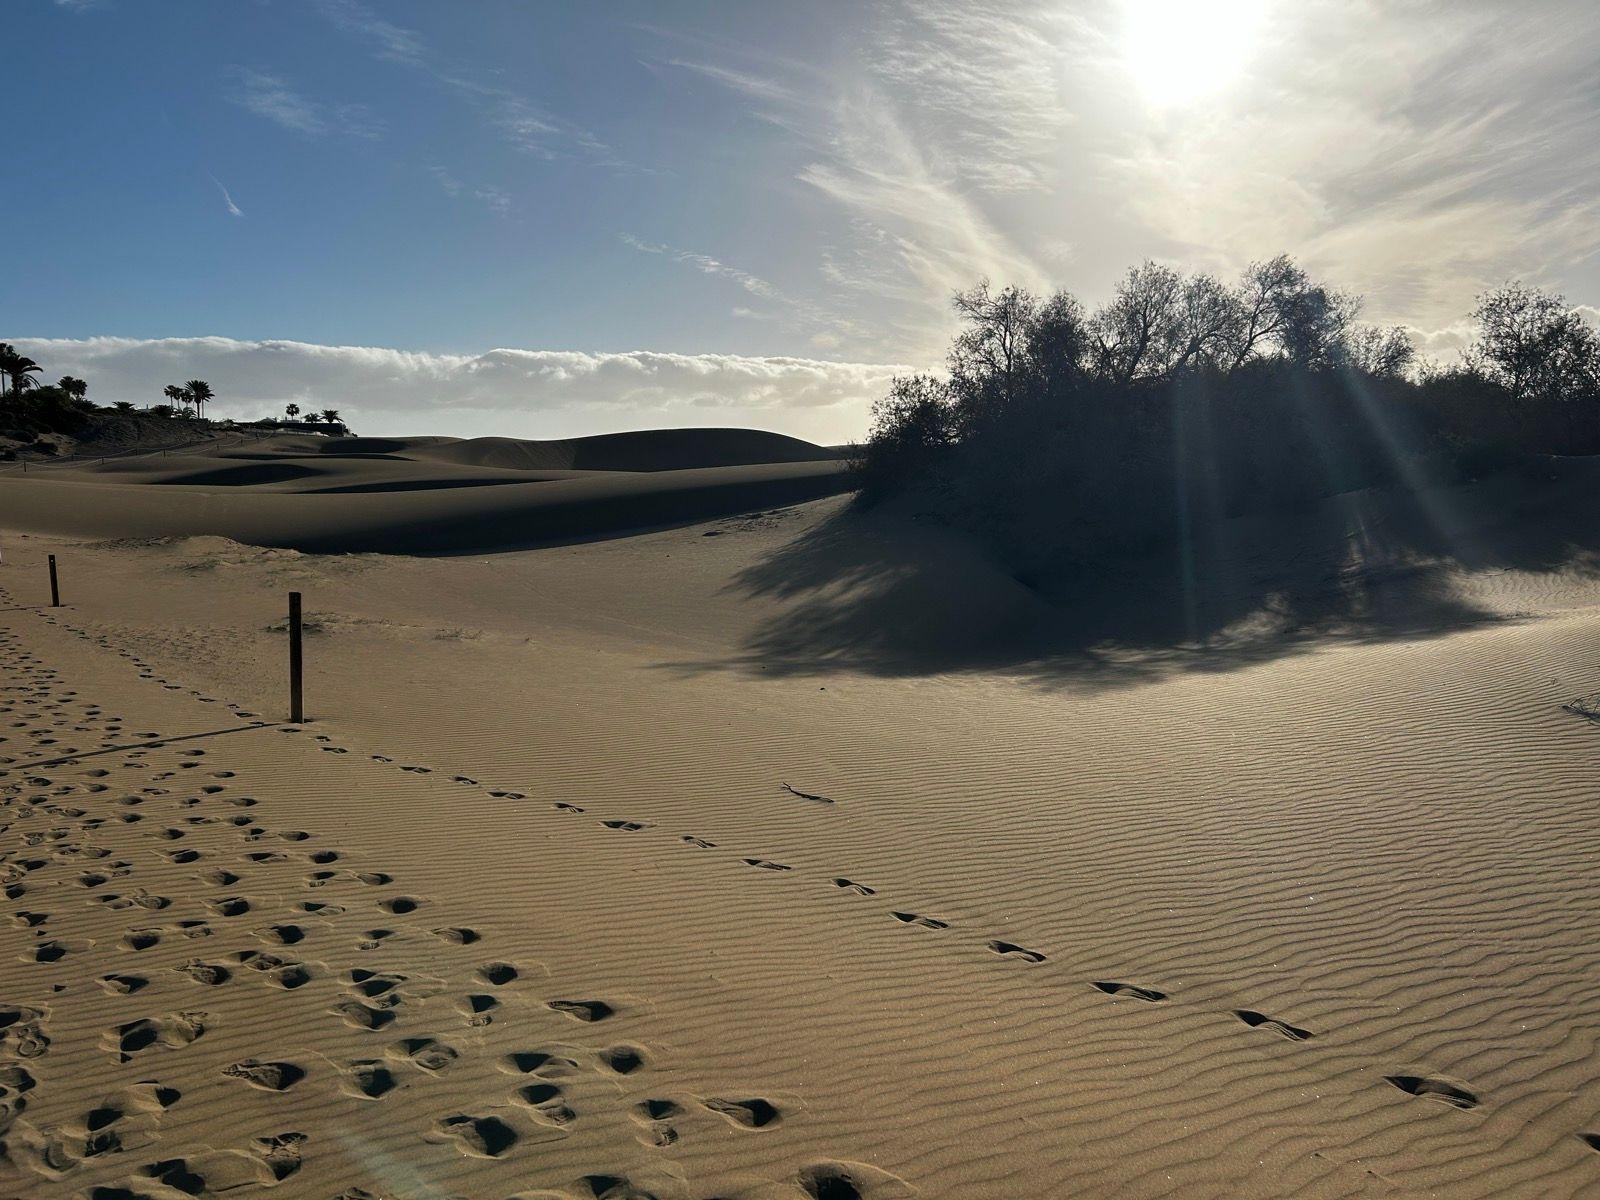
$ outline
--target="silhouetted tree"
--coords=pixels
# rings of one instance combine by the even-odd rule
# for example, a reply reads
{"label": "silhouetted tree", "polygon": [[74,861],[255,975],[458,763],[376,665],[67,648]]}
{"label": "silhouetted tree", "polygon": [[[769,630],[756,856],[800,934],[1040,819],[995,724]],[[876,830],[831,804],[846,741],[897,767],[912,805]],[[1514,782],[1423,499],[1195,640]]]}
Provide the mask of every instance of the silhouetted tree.
{"label": "silhouetted tree", "polygon": [[58,380],[57,387],[71,399],[77,402],[83,402],[86,397],[88,386],[84,380],[70,376],[63,376]]}
{"label": "silhouetted tree", "polygon": [[186,389],[178,385],[167,385],[163,390],[163,394],[173,403],[169,406],[157,406],[168,408],[170,412],[175,413],[183,411],[193,400]]}
{"label": "silhouetted tree", "polygon": [[295,420],[299,415],[301,410],[298,405],[292,403],[288,403],[285,408],[286,418],[291,421]]}
{"label": "silhouetted tree", "polygon": [[207,381],[196,379],[187,381],[184,389],[190,403],[194,405],[197,416],[203,416],[204,405],[214,398],[214,393]]}
{"label": "silhouetted tree", "polygon": [[1480,325],[1479,338],[1467,354],[1469,365],[1504,386],[1516,402],[1567,401],[1600,393],[1600,336],[1563,297],[1513,281],[1479,297],[1473,315]]}
{"label": "silhouetted tree", "polygon": [[324,409],[321,414],[323,421],[329,424],[338,424],[340,420],[340,415],[338,410],[334,409]]}
{"label": "silhouetted tree", "polygon": [[36,386],[38,381],[31,377],[42,372],[41,366],[29,357],[19,354],[10,344],[0,343],[0,375],[9,386],[10,393],[14,396],[29,388]]}

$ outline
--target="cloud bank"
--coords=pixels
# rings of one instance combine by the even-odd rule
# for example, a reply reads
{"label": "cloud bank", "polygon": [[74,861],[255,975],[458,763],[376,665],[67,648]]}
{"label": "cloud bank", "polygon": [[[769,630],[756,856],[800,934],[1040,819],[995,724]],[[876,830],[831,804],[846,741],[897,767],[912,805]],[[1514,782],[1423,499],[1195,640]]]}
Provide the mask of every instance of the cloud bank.
{"label": "cloud bank", "polygon": [[248,341],[219,337],[147,339],[97,337],[84,339],[11,339],[21,352],[44,364],[48,378],[67,373],[87,379],[96,402],[160,403],[164,385],[188,378],[207,378],[218,394],[212,409],[218,417],[252,418],[277,412],[289,401],[304,407],[337,408],[362,433],[430,432],[459,435],[493,432],[526,437],[567,436],[653,426],[735,425],[760,427],[832,443],[863,435],[869,407],[903,366],[793,358],[633,351],[612,353],[511,349],[468,355],[284,341]]}

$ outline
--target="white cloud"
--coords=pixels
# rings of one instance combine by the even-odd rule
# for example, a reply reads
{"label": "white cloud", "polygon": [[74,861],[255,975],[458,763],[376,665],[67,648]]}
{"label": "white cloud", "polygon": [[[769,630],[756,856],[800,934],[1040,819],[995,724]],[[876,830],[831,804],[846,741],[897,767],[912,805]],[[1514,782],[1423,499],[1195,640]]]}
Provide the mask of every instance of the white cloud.
{"label": "white cloud", "polygon": [[225,185],[213,175],[208,175],[219,190],[224,200],[227,212],[234,217],[243,217],[243,212],[234,201]]}
{"label": "white cloud", "polygon": [[339,133],[366,138],[375,138],[381,135],[381,126],[366,107],[355,105],[328,105],[310,99],[295,90],[281,77],[251,68],[238,67],[233,70],[234,88],[229,100],[251,112],[290,130],[314,136]]}
{"label": "white cloud", "polygon": [[18,349],[56,372],[85,377],[97,402],[159,403],[163,386],[178,379],[205,378],[217,392],[216,415],[251,418],[277,411],[287,402],[338,409],[364,432],[390,432],[421,427],[440,433],[491,432],[535,436],[561,436],[655,426],[752,425],[831,442],[863,435],[869,406],[906,367],[809,359],[637,351],[616,353],[499,349],[475,356],[282,341],[245,341],[219,337],[144,339],[100,337],[84,339],[11,339]]}
{"label": "white cloud", "polygon": [[746,291],[761,299],[787,302],[778,288],[765,280],[740,269],[729,266],[710,256],[644,241],[630,234],[621,234],[621,240],[630,247],[643,253],[663,256],[690,266],[703,273],[730,279]]}

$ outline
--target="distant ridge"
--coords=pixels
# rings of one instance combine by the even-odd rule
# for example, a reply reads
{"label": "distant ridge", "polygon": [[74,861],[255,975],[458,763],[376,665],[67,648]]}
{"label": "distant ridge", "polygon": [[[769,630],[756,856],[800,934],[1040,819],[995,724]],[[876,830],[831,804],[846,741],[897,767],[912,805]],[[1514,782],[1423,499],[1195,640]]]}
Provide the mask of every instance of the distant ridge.
{"label": "distant ridge", "polygon": [[827,461],[839,457],[836,451],[794,437],[766,431],[735,428],[688,428],[635,431],[556,440],[529,440],[501,437],[458,439],[439,437],[393,438],[331,438],[311,440],[311,446],[325,455],[395,454],[464,466],[543,471],[558,470],[649,472],[778,463]]}

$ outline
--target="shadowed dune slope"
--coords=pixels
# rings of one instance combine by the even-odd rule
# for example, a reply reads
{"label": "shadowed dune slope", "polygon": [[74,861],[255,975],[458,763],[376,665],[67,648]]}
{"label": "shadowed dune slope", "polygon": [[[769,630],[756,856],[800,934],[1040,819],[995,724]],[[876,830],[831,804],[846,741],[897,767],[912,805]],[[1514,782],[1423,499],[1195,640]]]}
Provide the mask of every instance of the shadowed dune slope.
{"label": "shadowed dune slope", "polygon": [[0,474],[0,508],[15,525],[60,534],[102,537],[224,536],[252,544],[324,552],[457,553],[507,549],[589,538],[818,498],[846,489],[844,466],[818,447],[779,435],[743,430],[672,430],[553,442],[523,442],[507,439],[269,437],[221,447],[209,453],[117,459],[99,464]]}

